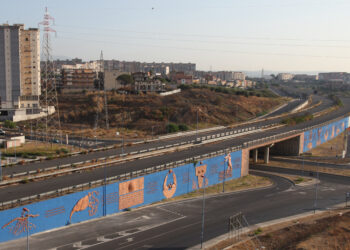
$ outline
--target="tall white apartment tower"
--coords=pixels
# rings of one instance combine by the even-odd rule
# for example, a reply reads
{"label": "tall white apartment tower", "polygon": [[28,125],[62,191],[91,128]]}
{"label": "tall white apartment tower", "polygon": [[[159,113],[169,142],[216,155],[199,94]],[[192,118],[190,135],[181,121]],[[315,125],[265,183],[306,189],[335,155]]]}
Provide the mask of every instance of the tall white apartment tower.
{"label": "tall white apartment tower", "polygon": [[22,116],[26,114],[29,115],[34,114],[39,112],[39,97],[41,92],[40,71],[40,37],[39,30],[30,28],[30,29],[25,30],[23,24],[17,24],[11,25],[5,24],[0,26],[0,83],[1,115],[4,116],[9,112],[13,115],[17,114]]}

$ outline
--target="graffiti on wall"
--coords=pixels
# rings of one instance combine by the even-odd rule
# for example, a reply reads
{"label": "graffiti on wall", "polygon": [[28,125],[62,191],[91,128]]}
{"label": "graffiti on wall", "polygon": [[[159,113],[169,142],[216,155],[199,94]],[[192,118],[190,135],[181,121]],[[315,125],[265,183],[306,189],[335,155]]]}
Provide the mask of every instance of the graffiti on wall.
{"label": "graffiti on wall", "polygon": [[99,193],[97,192],[99,191],[93,191],[91,192],[90,192],[85,196],[78,201],[72,209],[70,214],[69,221],[70,223],[71,221],[71,219],[74,213],[78,212],[83,211],[88,208],[90,209],[88,210],[89,216],[91,216],[95,215],[98,209],[99,201],[99,200],[97,197]]}
{"label": "graffiti on wall", "polygon": [[47,210],[45,212],[45,216],[46,218],[54,216],[61,214],[65,212],[65,210],[64,206],[61,206],[53,209]]}
{"label": "graffiti on wall", "polygon": [[119,208],[120,210],[128,208],[137,205],[142,204],[144,201],[144,177],[140,177],[142,178],[135,179],[121,183],[119,185],[119,195],[120,193],[119,200]]}
{"label": "graffiti on wall", "polygon": [[319,128],[316,128],[312,130],[305,132],[304,133],[303,152],[305,152],[314,148],[336,137],[341,133],[347,128],[349,124],[348,123],[349,119],[347,118],[346,118],[324,126]]}
{"label": "graffiti on wall", "polygon": [[13,219],[1,227],[3,228],[1,229],[8,228],[10,232],[12,232],[13,235],[19,235],[23,233],[31,230],[34,228],[35,228],[35,224],[29,222],[29,218],[34,218],[40,216],[37,214],[30,214],[30,210],[24,207],[22,210],[21,216]]}
{"label": "graffiti on wall", "polygon": [[[177,181],[175,173],[174,174],[173,170],[169,170],[169,172],[167,173],[163,183],[163,193],[166,198],[171,198],[175,194],[177,185]],[[172,174],[173,181],[169,183],[168,182],[168,176]]]}

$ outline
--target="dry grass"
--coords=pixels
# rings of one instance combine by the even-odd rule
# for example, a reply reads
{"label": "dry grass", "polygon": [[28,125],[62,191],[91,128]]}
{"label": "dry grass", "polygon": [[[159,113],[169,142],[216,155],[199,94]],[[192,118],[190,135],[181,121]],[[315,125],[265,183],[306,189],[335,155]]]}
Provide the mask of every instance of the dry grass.
{"label": "dry grass", "polygon": [[6,149],[1,149],[1,152],[5,154],[15,154],[19,156],[22,155],[43,156],[52,156],[57,155],[58,150],[59,151],[63,151],[61,150],[64,149],[70,152],[72,151],[72,147],[68,147],[65,145],[56,144],[44,143],[37,142],[37,143],[33,142],[29,142],[19,147]]}
{"label": "dry grass", "polygon": [[337,210],[305,217],[301,219],[285,222],[262,228],[261,232],[258,236],[259,241],[252,237],[255,231],[254,230],[247,234],[242,235],[240,243],[233,238],[222,241],[208,249],[223,249],[223,248],[236,250],[247,249],[254,249],[260,246],[264,246],[266,250],[285,249],[326,249],[350,250],[350,212],[346,211],[335,211]]}
{"label": "dry grass", "polygon": [[[129,133],[125,136],[136,137],[143,136],[146,132],[149,136],[153,126],[154,134],[161,134],[166,133],[166,126],[169,122],[177,124],[185,124],[190,128],[196,128],[196,113],[200,106],[201,110],[198,115],[199,121],[203,127],[210,127],[216,125],[227,125],[253,118],[260,114],[272,109],[284,101],[282,98],[271,98],[252,96],[247,97],[246,96],[215,92],[208,89],[189,89],[177,94],[165,97],[161,97],[154,94],[130,95],[122,95],[108,91],[108,107],[110,126],[114,132],[111,133],[103,129],[99,130],[98,137],[104,137],[115,138],[115,131],[124,128],[128,128]],[[99,127],[104,127],[103,119],[104,111],[102,106],[97,107],[97,102],[96,93],[88,92],[84,94],[66,94],[59,97],[61,118],[63,128],[67,131],[74,131],[85,130],[87,135],[92,136],[91,130],[94,126],[97,109],[100,113],[100,120]]]}
{"label": "dry grass", "polygon": [[342,153],[344,149],[344,137],[345,139],[344,132],[343,132],[335,138],[322,144],[311,150],[307,152],[312,154],[312,156],[321,157],[332,157],[336,158],[337,156],[340,157],[342,156]]}
{"label": "dry grass", "polygon": [[[250,189],[255,188],[264,187],[272,185],[272,183],[270,179],[269,178],[252,175],[248,175],[240,178],[225,182],[225,192],[230,192]],[[195,197],[203,195],[203,189],[197,189],[196,191],[179,196],[166,200],[168,201],[172,201]],[[211,186],[205,189],[205,191],[206,195],[222,193],[223,189],[223,184],[216,184],[218,185]]]}

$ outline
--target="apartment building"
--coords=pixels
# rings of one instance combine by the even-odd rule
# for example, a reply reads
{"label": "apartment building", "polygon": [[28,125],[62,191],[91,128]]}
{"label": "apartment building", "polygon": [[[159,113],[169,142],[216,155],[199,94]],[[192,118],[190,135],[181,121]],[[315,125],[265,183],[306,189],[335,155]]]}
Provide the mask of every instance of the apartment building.
{"label": "apartment building", "polygon": [[1,109],[36,108],[39,106],[39,98],[41,90],[40,73],[40,44],[39,29],[31,29],[25,30],[23,24],[17,24],[11,25],[5,24],[0,26],[0,87]]}
{"label": "apartment building", "polygon": [[35,118],[39,116],[45,115],[40,108],[41,83],[40,74],[40,33],[38,29],[34,28],[25,29],[24,24],[16,24],[12,25],[4,24],[0,26],[0,105],[0,120],[8,119],[17,121]]}
{"label": "apartment building", "polygon": [[104,65],[106,70],[118,70],[118,71],[131,73],[138,72],[147,72],[151,71],[156,74],[166,75],[173,71],[182,72],[193,75],[196,70],[196,64],[190,63],[167,63],[163,62],[159,63],[154,62],[150,63],[142,62],[133,62],[113,60],[105,60]]}

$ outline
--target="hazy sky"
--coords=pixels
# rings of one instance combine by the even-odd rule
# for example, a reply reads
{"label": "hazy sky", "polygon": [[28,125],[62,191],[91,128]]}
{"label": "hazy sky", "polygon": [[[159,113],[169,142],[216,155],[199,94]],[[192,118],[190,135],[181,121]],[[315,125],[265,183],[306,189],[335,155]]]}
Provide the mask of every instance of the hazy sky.
{"label": "hazy sky", "polygon": [[54,28],[57,32],[57,37],[53,39],[53,55],[72,58],[77,57],[87,60],[97,60],[102,49],[105,59],[156,62],[194,62],[200,70],[257,70],[298,71],[350,71],[350,34],[349,30],[350,18],[350,0],[344,0],[98,0],[1,0],[0,23],[23,23],[28,27],[36,27],[43,17],[45,5],[49,8],[49,13],[56,19]]}

